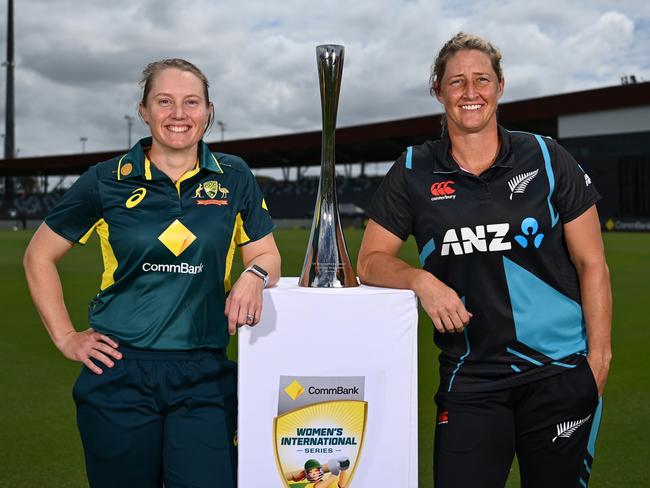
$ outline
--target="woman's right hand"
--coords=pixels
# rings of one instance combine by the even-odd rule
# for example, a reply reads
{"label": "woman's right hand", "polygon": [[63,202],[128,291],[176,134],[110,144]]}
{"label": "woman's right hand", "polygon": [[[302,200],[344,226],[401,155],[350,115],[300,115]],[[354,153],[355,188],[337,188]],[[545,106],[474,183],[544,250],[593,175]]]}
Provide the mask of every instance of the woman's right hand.
{"label": "woman's right hand", "polygon": [[90,358],[93,358],[110,368],[115,364],[113,359],[118,360],[122,359],[122,355],[117,349],[118,343],[109,337],[90,328],[82,332],[72,331],[65,335],[61,340],[56,342],[56,345],[66,358],[81,362],[95,374],[102,374],[103,370],[96,365]]}
{"label": "woman's right hand", "polygon": [[440,333],[451,332],[462,332],[469,322],[472,316],[454,290],[427,272],[422,272],[420,279],[415,291],[423,308],[432,320],[435,327]]}

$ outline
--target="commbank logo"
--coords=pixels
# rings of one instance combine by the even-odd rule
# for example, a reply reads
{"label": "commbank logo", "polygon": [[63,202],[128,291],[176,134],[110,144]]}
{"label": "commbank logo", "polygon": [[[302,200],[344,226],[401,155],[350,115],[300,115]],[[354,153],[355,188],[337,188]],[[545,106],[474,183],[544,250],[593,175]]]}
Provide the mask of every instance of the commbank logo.
{"label": "commbank logo", "polygon": [[329,388],[321,388],[310,386],[308,389],[308,393],[312,395],[359,395],[359,388],[356,386],[347,388],[342,386],[338,386]]}
{"label": "commbank logo", "polygon": [[498,224],[478,225],[473,229],[470,227],[464,227],[460,228],[460,239],[456,229],[448,229],[444,236],[441,251],[441,256],[445,256],[451,253],[455,255],[472,254],[475,250],[479,252],[494,252],[510,250],[512,246],[510,242],[503,239],[509,231],[509,223],[496,223]]}
{"label": "commbank logo", "polygon": [[295,401],[299,397],[305,392],[304,387],[296,380],[295,380],[287,386],[284,391],[291,399]]}
{"label": "commbank logo", "polygon": [[158,236],[158,239],[177,257],[187,249],[194,241],[196,237],[190,230],[177,219],[169,225],[165,231]]}
{"label": "commbank logo", "polygon": [[198,274],[203,272],[203,263],[196,265],[192,265],[188,263],[168,264],[147,263],[142,264],[142,270],[146,272],[160,272],[182,274]]}
{"label": "commbank logo", "polygon": [[436,182],[431,185],[430,190],[432,196],[431,201],[435,201],[445,199],[456,199],[456,194],[455,196],[456,191],[451,185],[455,184],[455,182],[451,180],[447,180],[449,181]]}

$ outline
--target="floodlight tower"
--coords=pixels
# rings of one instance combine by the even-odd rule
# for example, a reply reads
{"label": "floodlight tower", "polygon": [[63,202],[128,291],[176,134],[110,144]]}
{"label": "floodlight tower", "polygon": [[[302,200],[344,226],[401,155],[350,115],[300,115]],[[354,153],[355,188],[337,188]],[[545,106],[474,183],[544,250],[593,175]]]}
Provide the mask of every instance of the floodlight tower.
{"label": "floodlight tower", "polygon": [[217,124],[220,128],[221,136],[221,140],[223,143],[224,139],[224,133],[227,127],[227,126],[223,121],[219,120],[218,119]]}
{"label": "floodlight tower", "polygon": [[131,150],[131,136],[134,118],[134,117],[127,115],[123,116],[127,122],[127,150]]}
{"label": "floodlight tower", "polygon": [[[14,47],[13,4],[13,0],[8,0],[7,33],[7,58],[4,64],[7,68],[6,87],[5,124],[4,151],[4,159],[9,160],[14,159],[15,155],[14,109]],[[7,205],[13,200],[14,190],[13,180],[11,176],[6,176],[4,183],[4,204]]]}

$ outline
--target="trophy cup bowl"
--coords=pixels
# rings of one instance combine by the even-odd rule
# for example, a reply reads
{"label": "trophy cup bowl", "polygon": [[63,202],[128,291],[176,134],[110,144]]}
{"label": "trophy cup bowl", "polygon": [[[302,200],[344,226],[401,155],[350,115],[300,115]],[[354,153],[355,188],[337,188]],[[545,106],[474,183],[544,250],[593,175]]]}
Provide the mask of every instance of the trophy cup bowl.
{"label": "trophy cup bowl", "polygon": [[309,241],[299,282],[301,287],[332,288],[357,287],[358,282],[348,254],[337,205],[335,163],[335,129],[344,57],[344,47],[339,45],[319,45],[316,50],[321,100],[322,124],[321,169],[318,194],[316,202]]}

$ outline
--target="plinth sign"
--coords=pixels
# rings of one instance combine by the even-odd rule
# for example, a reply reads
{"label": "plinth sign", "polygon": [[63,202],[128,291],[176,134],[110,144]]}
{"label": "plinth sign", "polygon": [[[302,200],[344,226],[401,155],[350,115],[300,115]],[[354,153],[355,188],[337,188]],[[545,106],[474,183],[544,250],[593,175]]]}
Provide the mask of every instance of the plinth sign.
{"label": "plinth sign", "polygon": [[365,377],[300,377],[280,376],[278,397],[278,415],[274,421],[275,454],[279,472],[287,488],[311,487],[315,483],[320,482],[333,488],[349,488],[359,461],[364,438],[367,418],[367,404],[364,400]]}

